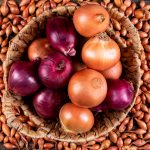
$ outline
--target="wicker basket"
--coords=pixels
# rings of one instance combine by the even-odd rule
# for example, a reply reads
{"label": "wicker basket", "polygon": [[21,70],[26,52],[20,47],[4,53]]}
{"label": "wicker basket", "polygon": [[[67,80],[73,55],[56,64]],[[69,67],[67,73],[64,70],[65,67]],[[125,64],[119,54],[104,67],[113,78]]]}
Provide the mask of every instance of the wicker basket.
{"label": "wicker basket", "polygon": [[[139,90],[140,84],[141,75],[140,70],[141,61],[140,60],[143,53],[143,49],[138,33],[136,29],[127,17],[125,17],[123,13],[118,12],[117,8],[112,8],[108,9],[109,13],[110,13],[111,17],[117,20],[127,29],[128,33],[132,35],[131,37],[132,43],[132,47],[128,47],[122,42],[120,37],[115,35],[113,28],[109,27],[106,32],[110,36],[115,39],[118,43],[121,49],[121,60],[123,64],[123,68],[125,72],[125,78],[133,83],[135,90],[135,94],[134,99],[131,105],[126,109],[122,111],[109,111],[98,114],[95,119],[95,123],[93,128],[88,132],[83,134],[73,135],[68,134],[63,131],[60,124],[58,120],[53,121],[49,120],[45,120],[41,118],[34,112],[30,109],[29,105],[25,104],[24,100],[19,96],[13,94],[8,91],[7,82],[8,75],[10,67],[14,62],[20,60],[26,51],[27,48],[33,39],[35,39],[41,30],[42,31],[45,27],[45,23],[46,19],[55,15],[66,15],[64,16],[72,15],[75,10],[83,4],[78,4],[78,6],[60,6],[54,9],[43,12],[39,17],[35,18],[31,21],[11,40],[6,59],[3,64],[4,74],[5,91],[2,98],[2,106],[3,112],[6,116],[8,125],[14,128],[20,132],[20,133],[24,134],[33,138],[41,138],[47,136],[53,139],[62,141],[75,142],[85,142],[96,139],[98,137],[106,134],[114,128],[121,123],[121,122],[127,115],[130,110],[133,106]],[[37,126],[33,128],[26,123],[22,123],[20,119],[18,114],[14,111],[16,108],[20,108],[23,111],[24,115],[28,116],[31,121]]]}

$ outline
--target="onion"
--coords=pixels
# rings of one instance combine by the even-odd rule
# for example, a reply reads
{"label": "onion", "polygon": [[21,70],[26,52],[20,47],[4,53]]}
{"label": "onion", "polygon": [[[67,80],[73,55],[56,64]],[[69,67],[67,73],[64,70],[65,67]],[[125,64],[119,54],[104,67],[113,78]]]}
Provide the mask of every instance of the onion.
{"label": "onion", "polygon": [[66,131],[64,132],[74,133],[72,134],[82,133],[86,132],[90,130],[94,124],[94,117],[92,113],[89,109],[85,108],[79,107],[71,103],[67,103],[60,109],[59,116],[60,122],[62,126],[62,128]]}
{"label": "onion", "polygon": [[66,86],[68,82],[73,71],[73,65],[71,60],[66,56],[58,52],[53,52],[55,53],[51,53],[48,58],[41,60],[38,71],[39,77],[44,85],[49,88],[54,89],[62,88],[62,87]]}
{"label": "onion", "polygon": [[116,110],[122,110],[128,107],[131,103],[133,99],[134,95],[134,89],[132,85],[132,84],[127,81],[123,79],[118,79],[114,80],[109,80],[107,81],[108,87],[107,95],[106,98],[109,108]]}
{"label": "onion", "polygon": [[47,39],[48,38],[37,38],[39,39],[35,39],[30,45],[28,49],[28,56],[29,60],[33,61],[35,60],[42,59],[46,58],[49,54],[53,52],[52,48],[51,48],[49,43]]}
{"label": "onion", "polygon": [[46,89],[43,89],[37,93],[35,95],[33,98],[33,105],[38,115],[44,118],[53,118],[57,116],[58,116],[59,112],[59,110],[65,102],[65,97],[66,99],[65,92],[64,94],[61,89],[61,92],[59,89],[58,91],[45,88]]}
{"label": "onion", "polygon": [[106,79],[119,79],[122,73],[122,65],[120,61],[113,66],[112,67],[102,71],[101,72]]}
{"label": "onion", "polygon": [[68,95],[72,103],[80,107],[89,108],[95,107],[96,106],[103,102],[106,96],[107,92],[107,83],[103,75],[97,71],[90,69],[82,69],[74,74],[71,78],[68,85]]}
{"label": "onion", "polygon": [[86,37],[91,37],[97,34],[97,33],[104,32],[107,28],[109,24],[110,20],[110,18],[109,14],[106,9],[98,4],[85,4],[87,5],[83,5],[77,9],[75,11],[73,15],[73,22],[76,29],[80,34]]}
{"label": "onion", "polygon": [[55,49],[61,52],[66,55],[73,56],[76,54],[75,45],[76,47],[77,42],[76,31],[73,25],[72,21],[65,17],[60,16],[56,16],[48,19],[46,25],[46,34],[51,46]]}
{"label": "onion", "polygon": [[109,109],[108,104],[106,100],[105,99],[102,103],[95,107],[91,108],[91,110],[97,112],[101,112],[105,111]]}
{"label": "onion", "polygon": [[31,94],[35,92],[39,89],[40,85],[38,78],[37,79],[36,68],[35,63],[31,62],[21,61],[17,61],[19,62],[16,62],[11,66],[8,78],[8,86],[9,90],[18,95],[22,96],[26,96]]}
{"label": "onion", "polygon": [[102,34],[98,34],[90,38],[84,45],[81,53],[83,62],[90,68],[95,70],[102,71],[114,66],[120,59],[120,49],[117,43],[112,39],[105,33],[100,33]]}

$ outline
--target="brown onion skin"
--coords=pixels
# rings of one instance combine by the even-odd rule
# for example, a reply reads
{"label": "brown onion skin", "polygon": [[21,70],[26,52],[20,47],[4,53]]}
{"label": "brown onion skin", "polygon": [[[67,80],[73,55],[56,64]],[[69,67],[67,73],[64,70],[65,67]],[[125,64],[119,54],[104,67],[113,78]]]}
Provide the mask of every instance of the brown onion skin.
{"label": "brown onion skin", "polygon": [[89,131],[93,126],[94,124],[94,117],[92,113],[89,109],[85,108],[79,107],[71,103],[67,103],[60,109],[59,116],[60,122],[62,126],[63,129],[67,132],[75,134],[82,133]]}
{"label": "brown onion skin", "polygon": [[118,45],[114,40],[110,38],[105,34],[103,35],[105,36],[101,35],[97,35],[89,39],[84,45],[81,53],[83,62],[90,68],[100,71],[105,70],[115,65],[120,59],[120,49]]}
{"label": "brown onion skin", "polygon": [[102,71],[101,72],[106,79],[119,79],[122,73],[122,65],[120,61],[112,67]]}
{"label": "brown onion skin", "polygon": [[75,73],[71,78],[68,85],[68,93],[69,97],[73,104],[74,104],[81,107],[87,108],[91,108],[96,106],[103,102],[106,96],[107,92],[107,84],[105,79],[103,75],[97,71],[90,69],[84,69]]}
{"label": "brown onion skin", "polygon": [[91,37],[100,32],[104,32],[107,28],[109,24],[110,20],[109,14],[108,13],[106,9],[98,4],[86,4],[77,9],[74,13],[73,18],[73,22],[76,29],[82,36],[87,37]]}
{"label": "brown onion skin", "polygon": [[39,39],[35,39],[30,45],[28,49],[28,57],[30,61],[39,60],[37,59],[42,59],[46,58],[49,54],[53,52],[53,50],[50,46],[49,42],[48,42],[47,38],[37,38]]}

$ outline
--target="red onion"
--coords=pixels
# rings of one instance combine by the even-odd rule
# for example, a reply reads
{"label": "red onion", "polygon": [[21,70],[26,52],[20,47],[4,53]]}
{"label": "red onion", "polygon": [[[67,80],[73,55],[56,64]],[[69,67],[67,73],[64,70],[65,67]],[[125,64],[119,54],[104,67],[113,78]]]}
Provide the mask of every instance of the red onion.
{"label": "red onion", "polygon": [[31,94],[35,92],[39,89],[40,85],[39,81],[37,77],[36,68],[35,63],[31,62],[21,61],[17,61],[19,62],[16,62],[11,66],[8,79],[8,86],[9,90],[18,95],[22,96],[26,96]]}
{"label": "red onion", "polygon": [[44,85],[49,88],[54,89],[62,88],[62,87],[66,86],[69,81],[71,75],[73,71],[73,65],[71,60],[66,56],[58,52],[53,52],[55,53],[50,54],[48,58],[41,60],[38,71],[39,77]]}
{"label": "red onion", "polygon": [[76,32],[72,21],[65,17],[60,16],[57,16],[47,19],[46,28],[46,34],[51,46],[56,50],[60,51],[61,52],[66,55],[73,56],[76,54],[75,45],[76,47],[77,41]]}
{"label": "red onion", "polygon": [[51,118],[55,117],[59,114],[59,110],[63,105],[65,103],[65,99],[66,97],[62,90],[60,91],[53,90],[46,88],[44,89],[43,89],[37,93],[35,95],[33,98],[33,105],[38,115],[44,118]]}
{"label": "red onion", "polygon": [[123,79],[124,80],[118,79],[114,80],[109,80],[107,81],[108,87],[107,95],[106,98],[109,108],[116,110],[122,110],[128,107],[131,103],[133,99],[134,95],[134,89],[132,85],[127,81]]}
{"label": "red onion", "polygon": [[95,107],[91,108],[91,110],[97,112],[101,112],[105,111],[109,109],[108,104],[106,100],[105,99],[102,103]]}

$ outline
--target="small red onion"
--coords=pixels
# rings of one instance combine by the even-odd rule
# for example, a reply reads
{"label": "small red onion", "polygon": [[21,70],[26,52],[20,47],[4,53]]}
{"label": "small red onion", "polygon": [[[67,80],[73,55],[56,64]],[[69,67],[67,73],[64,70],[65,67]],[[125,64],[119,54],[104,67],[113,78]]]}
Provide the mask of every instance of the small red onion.
{"label": "small red onion", "polygon": [[61,90],[55,91],[57,90],[53,90],[46,88],[44,89],[43,89],[37,93],[35,95],[33,98],[33,105],[38,115],[44,118],[53,118],[57,116],[58,116],[59,112],[59,110],[63,105],[66,101],[65,100],[66,96],[64,92]]}
{"label": "small red onion", "polygon": [[60,16],[57,16],[47,19],[46,28],[46,34],[51,46],[56,50],[60,51],[61,52],[65,55],[74,56],[76,53],[75,47],[77,43],[76,29],[75,31],[75,29],[72,21],[65,17]]}
{"label": "small red onion", "polygon": [[18,95],[22,96],[26,96],[31,94],[35,92],[39,89],[40,85],[38,78],[37,79],[36,67],[35,63],[31,62],[21,61],[17,61],[19,62],[16,62],[11,66],[8,78],[8,86],[9,90]]}
{"label": "small red onion", "polygon": [[49,88],[54,89],[62,88],[62,87],[66,86],[69,81],[70,78],[73,71],[73,65],[71,60],[66,56],[58,52],[53,52],[55,53],[50,54],[48,58],[41,60],[38,71],[39,77],[44,85]]}
{"label": "small red onion", "polygon": [[108,88],[106,99],[109,107],[111,109],[118,110],[122,110],[128,107],[131,103],[133,99],[134,95],[134,89],[132,85],[132,84],[127,81],[123,79],[121,80],[122,79],[117,79],[115,80],[107,80]]}

